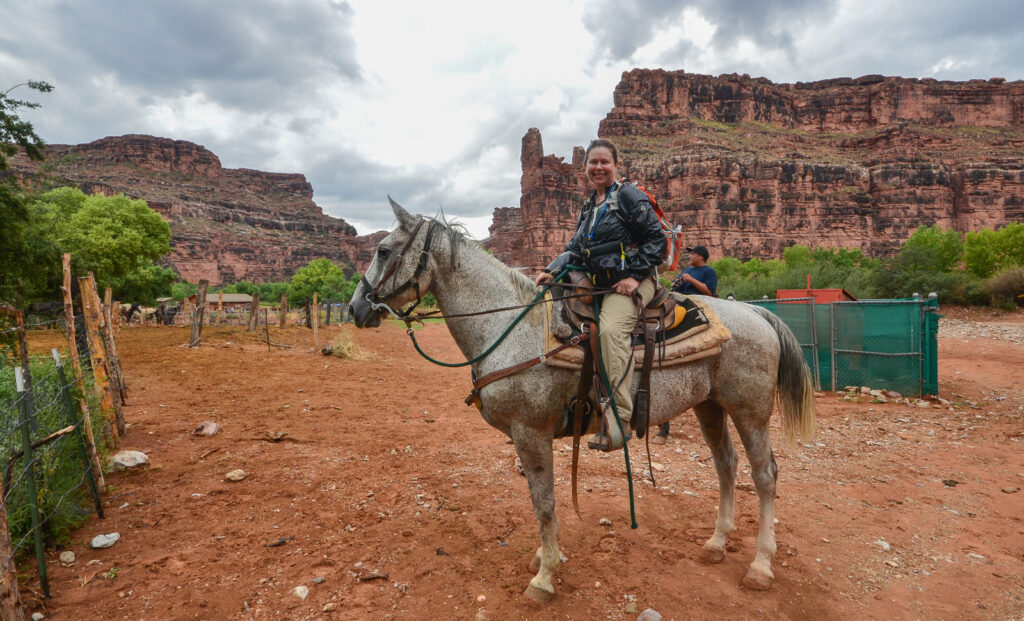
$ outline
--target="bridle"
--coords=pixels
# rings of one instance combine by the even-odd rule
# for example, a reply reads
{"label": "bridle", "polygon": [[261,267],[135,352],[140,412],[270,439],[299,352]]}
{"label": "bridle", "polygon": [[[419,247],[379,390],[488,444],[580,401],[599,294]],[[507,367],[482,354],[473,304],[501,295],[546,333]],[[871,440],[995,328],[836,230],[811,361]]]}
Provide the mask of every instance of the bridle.
{"label": "bridle", "polygon": [[[417,237],[426,219],[421,216],[405,244],[392,263],[378,282],[376,286],[372,287],[364,274],[360,283],[366,288],[370,290],[364,297],[374,311],[385,310],[395,318],[399,320],[409,322],[409,316],[422,300],[419,284],[419,278],[427,267],[429,260],[433,236],[439,224],[436,220],[432,220],[427,230],[426,237],[415,269],[411,277],[401,284],[394,287],[390,293],[382,297],[379,292],[388,280],[395,280],[400,266],[404,264],[406,254]],[[391,299],[410,288],[414,288],[416,299],[410,306],[396,310],[391,308],[384,300]]]}

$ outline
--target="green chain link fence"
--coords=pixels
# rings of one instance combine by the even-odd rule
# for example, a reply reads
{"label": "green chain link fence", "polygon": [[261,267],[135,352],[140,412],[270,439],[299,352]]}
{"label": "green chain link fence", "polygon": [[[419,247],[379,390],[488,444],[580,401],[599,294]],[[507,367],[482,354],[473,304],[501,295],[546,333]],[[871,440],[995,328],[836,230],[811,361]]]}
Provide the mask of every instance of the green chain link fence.
{"label": "green chain link fence", "polygon": [[937,358],[938,298],[920,298],[834,302],[829,304],[815,304],[813,298],[755,300],[746,302],[767,308],[780,317],[794,333],[802,348],[817,388],[836,391],[848,386],[864,386],[895,391],[907,396],[938,395]]}

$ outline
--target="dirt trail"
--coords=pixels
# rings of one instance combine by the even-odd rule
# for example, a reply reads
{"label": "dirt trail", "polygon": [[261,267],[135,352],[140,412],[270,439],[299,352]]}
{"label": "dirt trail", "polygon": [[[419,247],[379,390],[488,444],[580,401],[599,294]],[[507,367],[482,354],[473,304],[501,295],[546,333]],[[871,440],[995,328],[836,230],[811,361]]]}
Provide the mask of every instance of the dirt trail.
{"label": "dirt trail", "polygon": [[[129,430],[121,446],[149,453],[153,464],[145,471],[108,475],[107,520],[91,520],[73,538],[77,563],[64,569],[51,554],[50,577],[54,598],[36,607],[52,619],[471,619],[483,608],[495,619],[631,619],[650,606],[669,619],[710,618],[820,619],[825,618],[1022,618],[1024,609],[1024,492],[1004,493],[1001,488],[1024,488],[1024,345],[1002,340],[964,336],[940,339],[940,393],[951,405],[922,409],[818,393],[819,436],[815,445],[785,448],[776,418],[772,438],[780,468],[775,586],[767,593],[746,592],[739,584],[755,550],[757,504],[742,447],[738,521],[724,564],[710,566],[698,562],[700,544],[714,528],[718,480],[691,414],[681,417],[667,446],[652,446],[651,459],[665,466],[656,483],[637,482],[638,529],[630,530],[622,457],[584,453],[581,464],[581,522],[570,509],[568,441],[556,443],[556,486],[562,549],[569,560],[559,568],[556,599],[545,606],[523,598],[538,534],[524,478],[515,471],[513,447],[462,401],[469,389],[469,371],[433,366],[416,355],[401,327],[388,325],[366,332],[335,326],[321,332],[322,342],[348,331],[370,359],[349,362],[311,353],[309,330],[271,330],[273,339],[296,347],[270,352],[241,328],[209,328],[202,348],[184,349],[188,331],[179,327],[123,329],[118,346],[130,384]],[[429,324],[418,337],[424,349],[442,360],[462,359],[443,326]],[[110,550],[90,550],[87,542],[96,534],[117,531],[122,539]],[[224,430],[213,438],[189,435],[204,420],[217,421]],[[59,334],[33,333],[34,350],[59,342]],[[643,450],[632,451],[634,473],[647,468]],[[242,482],[228,482],[223,475],[240,467],[249,474]],[[305,602],[291,594],[300,584],[310,588]],[[266,433],[287,433],[279,443],[266,440]]]}

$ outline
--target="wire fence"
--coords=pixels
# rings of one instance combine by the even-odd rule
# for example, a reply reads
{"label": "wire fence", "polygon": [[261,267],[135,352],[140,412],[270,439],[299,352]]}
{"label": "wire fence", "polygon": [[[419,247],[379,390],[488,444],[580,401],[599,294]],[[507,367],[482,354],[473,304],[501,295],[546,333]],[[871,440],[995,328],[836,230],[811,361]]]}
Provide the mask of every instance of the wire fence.
{"label": "wire fence", "polygon": [[863,300],[816,304],[813,298],[799,298],[747,301],[767,308],[780,317],[794,333],[801,346],[817,387],[836,391],[849,386],[865,386],[896,391],[907,396],[938,395],[937,364],[938,299],[933,297],[924,298],[916,297],[909,299]]}
{"label": "wire fence", "polygon": [[[82,415],[77,405],[84,397],[74,377],[69,377],[64,368],[62,357],[54,350],[52,358],[31,358],[27,373],[24,366],[12,366],[8,357],[0,368],[0,466],[2,470],[2,496],[0,500],[0,514],[6,514],[10,545],[0,556],[0,576],[12,573],[16,563],[25,561],[34,555],[42,593],[49,596],[44,550],[67,542],[69,533],[86,519],[93,509],[102,516],[102,507],[98,488],[82,431]],[[86,414],[99,411],[94,401]],[[90,422],[102,425],[102,415]],[[31,376],[31,391],[25,380]]]}

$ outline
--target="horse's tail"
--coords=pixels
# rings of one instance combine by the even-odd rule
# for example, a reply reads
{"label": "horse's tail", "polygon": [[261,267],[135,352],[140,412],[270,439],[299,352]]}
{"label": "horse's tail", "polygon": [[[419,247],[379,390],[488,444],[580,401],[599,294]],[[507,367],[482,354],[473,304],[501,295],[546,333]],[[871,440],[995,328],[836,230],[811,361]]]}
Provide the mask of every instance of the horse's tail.
{"label": "horse's tail", "polygon": [[807,442],[813,440],[816,429],[816,418],[811,375],[800,345],[794,334],[780,318],[765,308],[755,305],[751,307],[768,321],[778,335],[781,351],[778,373],[778,397],[783,416],[783,428],[788,442],[794,442],[798,436],[802,441]]}

